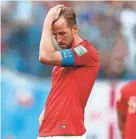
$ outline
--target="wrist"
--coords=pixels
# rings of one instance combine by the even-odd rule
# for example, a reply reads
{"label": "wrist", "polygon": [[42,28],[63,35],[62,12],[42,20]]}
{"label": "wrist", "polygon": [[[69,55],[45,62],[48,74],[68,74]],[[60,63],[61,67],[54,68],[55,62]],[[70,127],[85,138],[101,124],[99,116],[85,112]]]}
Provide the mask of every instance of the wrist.
{"label": "wrist", "polygon": [[44,27],[48,28],[51,32],[52,30],[52,22],[49,20],[45,19],[44,22]]}

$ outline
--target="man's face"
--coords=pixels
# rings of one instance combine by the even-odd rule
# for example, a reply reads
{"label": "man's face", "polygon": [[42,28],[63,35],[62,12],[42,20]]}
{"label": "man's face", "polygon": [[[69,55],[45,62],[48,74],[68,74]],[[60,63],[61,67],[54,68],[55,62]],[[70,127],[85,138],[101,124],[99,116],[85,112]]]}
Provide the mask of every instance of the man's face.
{"label": "man's face", "polygon": [[61,49],[67,49],[72,47],[74,40],[73,32],[72,31],[72,27],[68,26],[68,24],[64,18],[62,17],[60,17],[57,21],[53,23],[53,28],[52,32],[54,37],[58,44]]}

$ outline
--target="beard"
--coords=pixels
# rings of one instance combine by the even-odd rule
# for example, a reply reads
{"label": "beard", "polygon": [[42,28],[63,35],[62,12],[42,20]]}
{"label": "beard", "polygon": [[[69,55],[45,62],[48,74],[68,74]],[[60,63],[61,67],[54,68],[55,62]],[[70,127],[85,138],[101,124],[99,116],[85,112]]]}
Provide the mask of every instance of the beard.
{"label": "beard", "polygon": [[74,37],[68,44],[64,43],[65,44],[61,43],[63,44],[59,44],[59,47],[62,51],[64,49],[68,49],[72,48],[74,41]]}

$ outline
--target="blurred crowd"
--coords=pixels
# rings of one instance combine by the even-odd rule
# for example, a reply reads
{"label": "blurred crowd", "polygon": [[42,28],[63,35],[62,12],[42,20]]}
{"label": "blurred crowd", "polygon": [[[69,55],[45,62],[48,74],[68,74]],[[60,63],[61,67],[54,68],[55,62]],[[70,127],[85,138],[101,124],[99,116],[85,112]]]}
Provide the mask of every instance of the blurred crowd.
{"label": "blurred crowd", "polygon": [[43,21],[49,9],[58,4],[63,4],[67,6],[73,7],[77,15],[77,22],[79,27],[79,31],[82,38],[87,40],[93,44],[99,52],[100,60],[100,71],[98,77],[99,79],[114,78],[125,79],[129,79],[136,78],[136,2],[114,1],[101,2],[91,1],[82,1],[78,2],[74,1],[53,1],[1,1],[1,32],[2,30],[1,39],[1,53],[2,57],[1,62],[2,67],[8,68],[17,71],[30,74],[41,77],[45,77],[50,76],[51,72],[52,66],[47,66],[40,64],[38,59],[40,38],[41,36]]}

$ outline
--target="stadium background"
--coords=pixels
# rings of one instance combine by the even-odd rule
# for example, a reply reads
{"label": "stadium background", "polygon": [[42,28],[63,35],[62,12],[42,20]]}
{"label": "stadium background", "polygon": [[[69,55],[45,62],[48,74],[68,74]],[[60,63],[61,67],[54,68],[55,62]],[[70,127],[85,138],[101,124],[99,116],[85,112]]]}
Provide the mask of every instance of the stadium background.
{"label": "stadium background", "polygon": [[118,130],[116,116],[116,110],[115,105],[119,91],[119,88],[125,83],[133,79],[136,79],[136,2],[121,2],[117,1],[93,2],[86,1],[82,2],[70,1],[71,2],[65,1],[61,2],[57,1],[52,2],[42,1],[1,1],[1,74],[2,72],[1,81],[1,129],[2,127],[1,133],[2,139],[36,139],[38,131],[38,118],[40,113],[43,108],[50,89],[50,81],[52,66],[46,66],[39,63],[38,58],[39,45],[42,28],[42,24],[48,10],[52,7],[58,4],[64,4],[73,7],[77,13],[77,17],[80,34],[83,38],[91,42],[98,50],[100,58],[100,71],[95,85],[93,89],[86,108],[85,122],[87,130],[87,139],[121,139]]}

